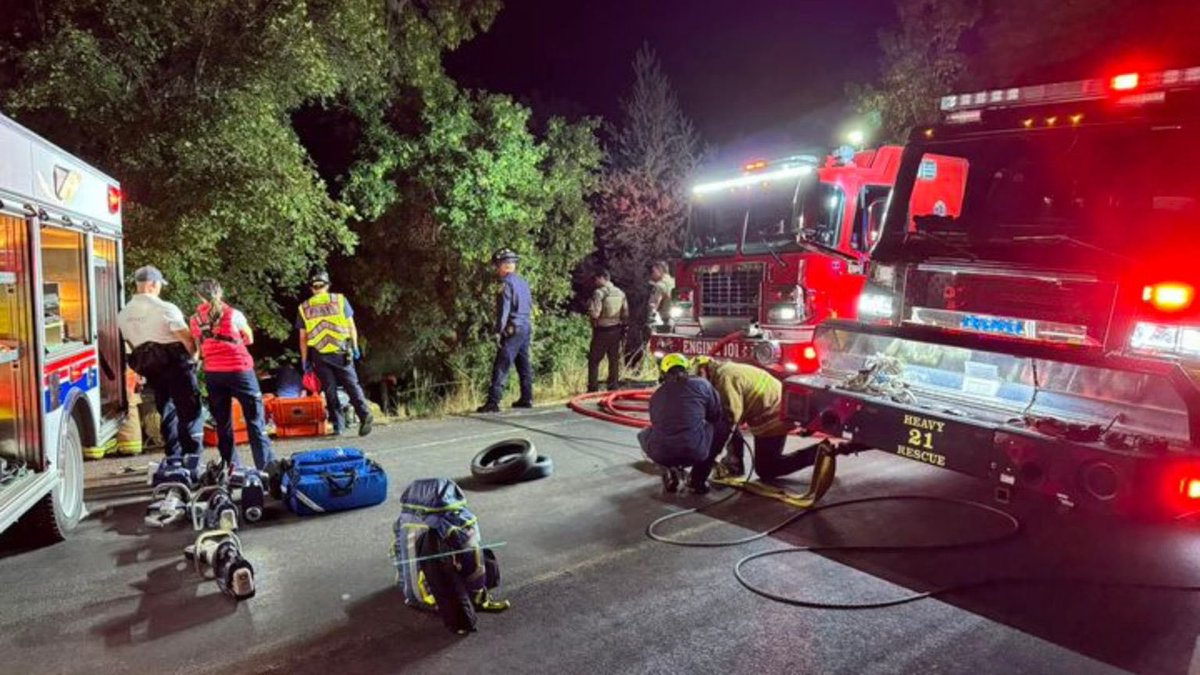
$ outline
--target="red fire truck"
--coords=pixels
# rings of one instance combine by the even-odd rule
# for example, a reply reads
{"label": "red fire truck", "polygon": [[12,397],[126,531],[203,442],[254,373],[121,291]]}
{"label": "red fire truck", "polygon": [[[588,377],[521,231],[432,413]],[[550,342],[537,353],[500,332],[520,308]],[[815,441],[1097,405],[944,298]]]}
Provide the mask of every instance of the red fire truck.
{"label": "red fire truck", "polygon": [[[1002,502],[1017,492],[1048,494],[1065,506],[1125,515],[1177,514],[1200,509],[1200,318],[1200,242],[1193,229],[1200,220],[1200,171],[1190,159],[1200,152],[1200,67],[946,96],[942,99],[943,123],[914,131],[902,161],[892,202],[909,206],[889,209],[875,247],[858,320],[834,319],[817,328],[815,339],[821,370],[786,381],[786,415],[804,427],[846,441],[851,449],[874,448],[990,481]],[[909,200],[932,156],[956,158],[964,164],[962,209],[958,214],[937,213]]]}
{"label": "red fire truck", "polygon": [[[677,284],[669,322],[652,336],[650,348],[657,358],[667,353],[711,354],[760,365],[782,376],[815,371],[818,362],[812,344],[813,326],[830,317],[856,317],[867,253],[878,234],[903,149],[887,145],[876,150],[837,152],[819,164],[815,156],[796,156],[774,161],[757,161],[746,165],[739,176],[695,185],[682,260],[677,264]],[[952,188],[962,180],[954,177],[955,166],[932,165],[932,179],[924,182],[916,197],[940,204],[939,209],[957,208]]]}

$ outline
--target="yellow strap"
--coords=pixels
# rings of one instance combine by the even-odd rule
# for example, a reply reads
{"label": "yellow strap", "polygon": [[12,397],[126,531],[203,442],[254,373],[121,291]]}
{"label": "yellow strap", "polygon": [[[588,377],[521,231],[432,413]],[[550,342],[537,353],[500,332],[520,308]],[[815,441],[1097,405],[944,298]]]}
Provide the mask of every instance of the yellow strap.
{"label": "yellow strap", "polygon": [[836,460],[831,445],[822,442],[817,449],[817,457],[814,464],[813,479],[805,493],[799,494],[780,487],[742,478],[713,478],[714,483],[745,491],[782,502],[796,508],[807,509],[816,504],[824,495],[832,485],[836,471]]}

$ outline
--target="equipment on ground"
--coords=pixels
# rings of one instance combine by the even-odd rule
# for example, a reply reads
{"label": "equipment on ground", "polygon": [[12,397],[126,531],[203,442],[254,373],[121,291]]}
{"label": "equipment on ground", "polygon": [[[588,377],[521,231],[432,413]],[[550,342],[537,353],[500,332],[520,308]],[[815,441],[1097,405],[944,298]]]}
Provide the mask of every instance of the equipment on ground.
{"label": "equipment on ground", "polygon": [[170,456],[157,463],[152,462],[147,465],[147,481],[149,485],[155,486],[165,483],[174,483],[183,484],[190,487],[202,484],[202,471],[200,467],[200,456],[196,454],[181,456]]}
{"label": "equipment on ground", "polygon": [[238,530],[239,518],[238,509],[226,485],[205,486],[195,492],[189,506],[193,527],[197,531],[218,529],[228,531]]}
{"label": "equipment on ground", "polygon": [[472,475],[479,480],[487,483],[498,484],[514,483],[522,480],[537,465],[538,456],[532,441],[522,438],[514,438],[497,442],[488,446],[474,457],[471,464]]}
{"label": "equipment on ground", "polygon": [[373,506],[387,500],[388,477],[381,466],[366,457],[361,450],[353,448],[327,448],[296,453],[281,463],[278,468],[280,497],[291,511],[302,516]]}
{"label": "equipment on ground", "polygon": [[169,483],[155,485],[152,495],[152,502],[148,505],[144,522],[147,526],[155,528],[163,528],[186,519],[189,512],[189,505],[192,500],[192,493],[188,485],[181,483]]}
{"label": "equipment on ground", "polygon": [[213,578],[222,592],[239,601],[251,598],[256,594],[255,574],[253,566],[244,558],[240,539],[233,532],[221,530],[210,530],[199,534],[194,543],[185,548],[185,557],[193,562],[197,572],[206,578]]}
{"label": "equipment on ground", "polygon": [[397,570],[397,581],[403,590],[406,604],[411,607],[436,611],[448,629],[462,636],[477,629],[476,611],[501,612],[510,607],[509,601],[494,601],[489,592],[500,584],[500,571],[494,551],[482,547],[477,517],[467,509],[464,493],[454,481],[444,478],[415,480],[407,486],[401,497],[402,511],[394,526],[393,562]]}
{"label": "equipment on ground", "polygon": [[553,461],[549,456],[541,455],[537,455],[536,461],[525,473],[519,481],[523,482],[550,477],[554,471],[554,466]]}

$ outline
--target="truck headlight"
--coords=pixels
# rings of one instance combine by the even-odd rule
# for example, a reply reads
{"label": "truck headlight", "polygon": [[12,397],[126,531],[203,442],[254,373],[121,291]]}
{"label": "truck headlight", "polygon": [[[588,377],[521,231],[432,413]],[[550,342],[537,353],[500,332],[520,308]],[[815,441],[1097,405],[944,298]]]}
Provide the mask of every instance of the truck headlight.
{"label": "truck headlight", "polygon": [[1200,356],[1200,328],[1195,327],[1177,326],[1144,322],[1137,322],[1130,340],[1130,347],[1135,350],[1167,356],[1175,355],[1195,358]]}
{"label": "truck headlight", "polygon": [[779,343],[768,340],[757,343],[754,348],[754,355],[755,361],[762,365],[767,366],[772,365],[778,362],[781,356],[781,349]]}
{"label": "truck headlight", "polygon": [[858,299],[857,310],[860,317],[872,319],[892,318],[894,314],[894,304],[893,297],[889,294],[881,293],[863,292]]}
{"label": "truck headlight", "polygon": [[800,313],[795,304],[778,304],[771,307],[768,311],[768,319],[769,323],[794,323],[800,320]]}
{"label": "truck headlight", "polygon": [[684,303],[674,303],[669,309],[668,314],[671,319],[679,319],[685,317],[685,312],[690,311],[691,307],[690,303],[686,303],[686,308]]}

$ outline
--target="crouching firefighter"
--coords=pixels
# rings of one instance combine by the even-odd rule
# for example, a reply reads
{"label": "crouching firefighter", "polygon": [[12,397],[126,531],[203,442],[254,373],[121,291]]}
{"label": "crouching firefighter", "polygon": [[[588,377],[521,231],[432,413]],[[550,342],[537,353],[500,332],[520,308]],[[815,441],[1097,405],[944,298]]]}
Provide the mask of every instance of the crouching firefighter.
{"label": "crouching firefighter", "polygon": [[311,296],[300,305],[298,321],[300,357],[305,370],[313,369],[319,378],[325,398],[327,412],[335,434],[342,434],[345,423],[337,393],[339,386],[345,390],[359,419],[359,436],[367,436],[372,430],[373,418],[359,382],[354,363],[360,356],[357,331],[352,307],[344,295],[331,293],[329,275],[322,271],[314,274],[310,280]]}
{"label": "crouching firefighter", "polygon": [[720,396],[733,431],[729,452],[722,462],[722,470],[729,476],[742,476],[744,472],[744,443],[738,429],[744,423],[754,437],[753,469],[760,478],[769,480],[799,471],[813,465],[817,458],[818,446],[814,445],[785,454],[784,449],[792,425],[784,421],[782,414],[783,394],[782,382],[769,372],[755,366],[732,362],[719,362],[706,357],[697,357],[700,372],[713,386]]}
{"label": "crouching firefighter", "polygon": [[406,604],[414,608],[436,610],[446,627],[457,634],[463,635],[476,630],[476,611],[501,612],[509,608],[509,601],[494,601],[488,591],[498,586],[500,580],[498,563],[492,550],[481,548],[477,519],[466,507],[465,498],[459,486],[451,479],[437,478],[412,481],[402,494],[402,512],[394,527],[393,559],[397,568],[398,582],[403,588]]}
{"label": "crouching firefighter", "polygon": [[687,491],[702,494],[708,492],[707,480],[717,456],[729,435],[730,426],[718,395],[708,381],[688,374],[689,360],[683,354],[672,353],[664,357],[660,365],[662,383],[650,398],[649,409],[651,426],[639,432],[638,439],[646,456],[663,467],[663,490],[668,493],[676,492],[685,482]]}

